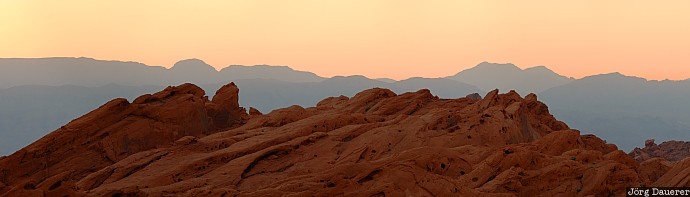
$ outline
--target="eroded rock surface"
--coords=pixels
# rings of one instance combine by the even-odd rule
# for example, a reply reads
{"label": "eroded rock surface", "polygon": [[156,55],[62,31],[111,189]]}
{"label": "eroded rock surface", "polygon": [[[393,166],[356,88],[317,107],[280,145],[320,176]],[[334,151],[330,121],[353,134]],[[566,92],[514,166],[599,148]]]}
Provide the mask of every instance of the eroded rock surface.
{"label": "eroded rock surface", "polygon": [[[201,90],[190,83],[150,95],[145,95],[130,103],[123,99],[116,99],[59,129],[18,152],[0,160],[0,194],[11,196],[71,195],[76,196],[395,196],[597,196],[624,195],[625,187],[645,185],[687,185],[689,159],[676,164],[662,161],[640,164],[623,152],[593,135],[582,135],[554,118],[534,94],[523,97],[512,91],[501,95],[496,89],[482,98],[439,99],[426,90],[397,95],[390,90],[377,88],[361,92],[351,98],[343,96],[326,98],[313,107],[292,106],[264,114],[254,110],[249,116],[237,103],[237,88],[232,84],[223,87],[210,102]],[[653,170],[658,166],[666,166],[661,170]]]}
{"label": "eroded rock surface", "polygon": [[[233,84],[229,84],[220,89],[212,101],[206,99],[204,90],[192,84],[185,84],[175,87],[169,87],[158,93],[140,96],[130,103],[125,99],[114,99],[95,110],[75,120],[0,161],[0,182],[9,186],[0,188],[0,193],[11,196],[31,196],[35,194],[57,195],[62,194],[85,194],[75,189],[75,183],[94,173],[109,167],[123,160],[127,161],[132,160],[131,156],[156,150],[173,147],[173,142],[185,136],[205,136],[219,130],[219,127],[227,128],[240,125],[244,120],[243,110],[237,104],[237,87]],[[110,176],[117,175],[119,169],[110,172]],[[96,182],[102,182],[108,179],[100,179]],[[129,170],[138,170],[136,166]]]}
{"label": "eroded rock surface", "polygon": [[645,147],[641,148],[636,148],[628,154],[632,157],[637,161],[642,162],[654,158],[658,157],[670,161],[674,162],[682,160],[686,158],[690,157],[690,142],[678,141],[667,141],[657,145],[654,139],[650,139],[645,142]]}

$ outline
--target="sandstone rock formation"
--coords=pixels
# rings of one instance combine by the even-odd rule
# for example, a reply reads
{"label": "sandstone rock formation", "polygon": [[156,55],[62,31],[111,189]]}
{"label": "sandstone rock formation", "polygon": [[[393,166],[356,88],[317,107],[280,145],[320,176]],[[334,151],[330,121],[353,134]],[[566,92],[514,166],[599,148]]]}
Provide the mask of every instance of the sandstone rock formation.
{"label": "sandstone rock formation", "polygon": [[124,99],[116,99],[77,119],[0,161],[0,182],[9,186],[0,188],[0,194],[4,193],[11,196],[30,196],[40,194],[73,194],[78,191],[73,189],[76,181],[138,153],[173,146],[173,142],[184,136],[203,136],[211,134],[220,127],[228,127],[241,124],[246,116],[237,103],[237,87],[233,84],[222,87],[212,101],[208,101],[203,90],[192,84],[184,84],[176,87],[169,87],[162,91],[151,95],[147,94],[137,98],[131,103]]}
{"label": "sandstone rock formation", "polygon": [[686,158],[678,162],[674,165],[662,176],[652,185],[656,186],[677,187],[690,187],[690,158]]}
{"label": "sandstone rock formation", "polygon": [[659,145],[656,144],[654,139],[649,140],[645,141],[645,148],[636,148],[628,154],[636,160],[640,162],[654,158],[659,157],[669,161],[679,161],[684,159],[690,157],[690,142],[676,141],[670,141],[664,142]]}
{"label": "sandstone rock formation", "polygon": [[[26,148],[0,160],[0,195],[5,196],[333,196],[597,196],[624,195],[625,187],[645,185],[687,185],[689,159],[674,164],[661,161],[640,164],[623,152],[593,135],[582,135],[554,118],[534,94],[523,97],[512,91],[501,95],[496,89],[482,98],[439,99],[426,90],[397,95],[390,90],[377,88],[361,92],[351,98],[343,96],[326,98],[313,107],[292,106],[264,114],[253,112],[251,116],[237,105],[237,88],[232,84],[224,86],[210,102],[197,86],[186,84],[151,95],[145,95],[130,103],[123,99],[116,99],[44,137]],[[666,170],[653,170],[659,165],[666,166]]]}
{"label": "sandstone rock formation", "polygon": [[250,107],[249,111],[249,115],[263,115],[263,113],[261,113],[258,109],[251,107]]}

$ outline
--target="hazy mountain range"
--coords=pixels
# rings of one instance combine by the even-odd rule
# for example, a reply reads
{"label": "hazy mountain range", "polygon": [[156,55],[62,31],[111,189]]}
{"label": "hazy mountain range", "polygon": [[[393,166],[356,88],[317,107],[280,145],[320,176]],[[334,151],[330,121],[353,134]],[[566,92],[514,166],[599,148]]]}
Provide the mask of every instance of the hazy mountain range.
{"label": "hazy mountain range", "polygon": [[574,79],[559,75],[551,70],[544,66],[540,66],[529,68],[523,70],[512,64],[498,64],[483,62],[472,68],[468,69],[446,78],[474,85],[481,89],[486,90],[496,89],[503,90],[515,90],[519,93],[525,95],[532,92],[536,93],[574,81]]}
{"label": "hazy mountain range", "polygon": [[263,112],[292,105],[313,106],[322,98],[341,95],[351,96],[360,91],[374,87],[384,87],[399,93],[428,88],[433,94],[443,98],[458,98],[475,92],[483,95],[490,90],[498,88],[502,93],[514,89],[522,95],[533,92],[550,107],[551,112],[570,126],[586,133],[594,133],[626,150],[643,145],[644,140],[650,138],[661,140],[690,140],[690,85],[690,81],[653,81],[613,73],[574,79],[560,75],[543,66],[521,69],[512,64],[496,64],[485,62],[446,78],[414,78],[398,81],[384,78],[370,79],[363,76],[342,76],[325,78],[309,72],[297,71],[285,66],[258,65],[254,66],[229,66],[218,71],[201,60],[191,59],[178,62],[170,69],[133,62],[105,61],[88,58],[41,58],[31,59],[11,58],[0,60],[0,155],[9,154],[91,110],[116,97],[123,97],[132,100],[135,96],[158,91],[167,86],[190,82],[198,84],[211,95],[223,84],[234,81],[240,89],[240,104],[246,108],[254,107]]}
{"label": "hazy mountain range", "polygon": [[286,66],[271,66],[265,65],[249,66],[232,65],[217,71],[211,66],[198,59],[191,59],[179,61],[169,69],[159,66],[148,66],[140,63],[132,62],[109,61],[97,60],[90,58],[37,58],[33,59],[17,58],[0,59],[0,88],[6,88],[23,85],[48,85],[52,86],[69,85],[74,85],[90,87],[96,87],[111,84],[130,86],[152,85],[165,86],[187,82],[198,84],[218,83],[231,80],[255,78],[274,79],[290,82],[317,82],[325,79],[312,73],[294,70]]}

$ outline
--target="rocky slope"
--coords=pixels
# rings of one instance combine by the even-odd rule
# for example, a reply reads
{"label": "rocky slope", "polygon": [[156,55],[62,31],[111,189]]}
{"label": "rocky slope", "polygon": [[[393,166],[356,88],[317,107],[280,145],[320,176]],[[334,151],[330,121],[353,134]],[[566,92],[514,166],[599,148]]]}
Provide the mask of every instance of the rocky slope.
{"label": "rocky slope", "polygon": [[114,100],[55,131],[16,153],[0,159],[0,196],[306,196],[533,196],[537,195],[550,196],[624,195],[625,187],[643,185],[688,186],[688,159],[675,163],[659,161],[640,164],[614,146],[592,135],[582,135],[551,115],[546,107],[533,93],[523,98],[515,92],[500,94],[495,90],[480,99],[475,96],[457,99],[440,99],[426,90],[397,95],[388,89],[369,89],[349,98],[344,96],[327,98],[310,108],[294,106],[264,114],[253,108],[248,115],[237,103],[238,89],[232,84],[223,86],[210,102],[201,89],[191,84],[186,84],[151,95],[144,95],[130,103],[123,99]]}
{"label": "rocky slope", "polygon": [[76,181],[138,153],[160,148],[171,147],[173,142],[185,136],[198,136],[207,135],[219,130],[241,124],[247,116],[237,103],[238,88],[232,83],[219,89],[212,101],[208,101],[203,90],[193,84],[185,84],[177,87],[169,87],[162,91],[152,95],[142,95],[130,103],[124,99],[116,99],[58,129],[34,143],[7,157],[0,160],[0,185],[10,185],[0,189],[0,193],[12,196],[30,196],[44,194],[73,193]]}
{"label": "rocky slope", "polygon": [[657,145],[654,139],[649,140],[645,141],[645,147],[641,148],[636,148],[628,154],[639,162],[645,161],[650,159],[658,157],[673,162],[682,160],[690,156],[690,142],[678,141],[667,141]]}

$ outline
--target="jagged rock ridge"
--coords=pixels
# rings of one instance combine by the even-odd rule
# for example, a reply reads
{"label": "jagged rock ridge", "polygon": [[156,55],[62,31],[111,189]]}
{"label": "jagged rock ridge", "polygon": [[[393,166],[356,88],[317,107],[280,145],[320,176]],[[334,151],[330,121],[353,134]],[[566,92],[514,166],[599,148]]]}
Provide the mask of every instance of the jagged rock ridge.
{"label": "jagged rock ridge", "polygon": [[[56,193],[74,193],[70,189],[76,181],[116,163],[134,154],[158,148],[170,147],[174,141],[185,136],[203,136],[231,126],[241,124],[247,117],[237,103],[238,88],[232,83],[219,89],[212,101],[209,101],[202,89],[192,84],[185,84],[175,87],[169,87],[158,93],[140,96],[131,103],[124,99],[114,99],[95,110],[75,120],[17,152],[1,160],[0,183],[12,183],[13,187],[2,188],[1,193],[24,196],[29,196],[48,193],[59,188]],[[46,182],[54,182],[47,186]]]}
{"label": "jagged rock ridge", "polygon": [[0,196],[72,195],[77,196],[315,196],[403,196],[476,196],[480,195],[513,196],[556,195],[574,196],[623,194],[625,187],[643,185],[687,186],[690,174],[684,171],[690,163],[688,159],[669,165],[665,171],[653,170],[654,163],[641,165],[617,148],[592,135],[582,135],[551,115],[546,107],[533,93],[523,98],[514,91],[500,95],[496,89],[482,98],[439,99],[426,89],[398,95],[389,90],[377,88],[360,92],[351,98],[343,96],[326,98],[313,107],[292,106],[264,114],[254,109],[249,116],[237,103],[238,89],[232,84],[222,87],[210,102],[199,87],[187,84],[177,87],[170,87],[156,94],[140,96],[131,103],[117,98],[12,155],[0,159]]}
{"label": "jagged rock ridge", "polygon": [[641,148],[636,148],[628,154],[639,162],[645,161],[650,159],[658,157],[670,161],[674,162],[682,160],[690,156],[690,142],[678,141],[667,141],[657,145],[654,139],[649,140],[645,141],[645,147]]}

